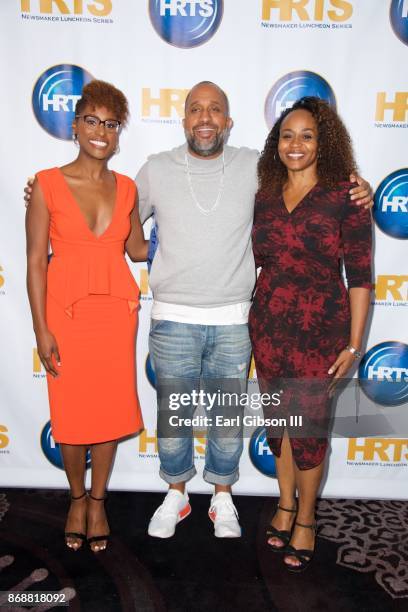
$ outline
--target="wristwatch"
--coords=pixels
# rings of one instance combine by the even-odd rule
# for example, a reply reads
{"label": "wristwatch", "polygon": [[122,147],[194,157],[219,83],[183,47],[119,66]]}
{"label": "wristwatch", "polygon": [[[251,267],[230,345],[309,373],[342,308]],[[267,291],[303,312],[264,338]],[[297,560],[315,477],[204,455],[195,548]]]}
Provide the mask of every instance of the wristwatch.
{"label": "wristwatch", "polygon": [[351,345],[347,345],[345,350],[346,350],[353,354],[354,358],[357,359],[361,359],[362,355],[361,351],[357,350],[356,348]]}

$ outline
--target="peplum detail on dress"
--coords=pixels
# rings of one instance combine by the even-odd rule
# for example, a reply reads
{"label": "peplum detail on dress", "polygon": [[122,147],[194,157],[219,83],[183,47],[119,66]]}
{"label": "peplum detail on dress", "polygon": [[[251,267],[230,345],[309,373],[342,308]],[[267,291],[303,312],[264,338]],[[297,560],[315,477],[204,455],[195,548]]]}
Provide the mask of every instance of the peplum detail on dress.
{"label": "peplum detail on dress", "polygon": [[[124,257],[122,241],[101,245],[82,245],[70,242],[64,243],[54,240],[52,244],[54,252],[49,265],[47,279],[47,288],[49,292],[62,307],[69,317],[73,318],[73,305],[79,300],[92,295],[108,295],[126,300],[128,303],[130,315],[139,305],[139,289],[129,269]],[[69,254],[64,252],[65,248],[69,249]]]}

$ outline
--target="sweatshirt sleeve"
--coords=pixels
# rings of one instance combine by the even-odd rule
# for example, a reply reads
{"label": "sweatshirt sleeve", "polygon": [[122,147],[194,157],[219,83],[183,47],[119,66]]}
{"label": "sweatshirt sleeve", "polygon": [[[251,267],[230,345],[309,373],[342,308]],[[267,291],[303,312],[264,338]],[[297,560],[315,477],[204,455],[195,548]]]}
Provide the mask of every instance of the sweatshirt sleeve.
{"label": "sweatshirt sleeve", "polygon": [[139,210],[140,219],[142,224],[153,214],[153,209],[150,198],[149,169],[149,162],[147,161],[141,168],[138,173],[135,180],[138,192]]}
{"label": "sweatshirt sleeve", "polygon": [[252,236],[252,245],[256,268],[264,266],[264,251],[265,229],[265,221],[264,216],[262,213],[262,203],[258,195],[255,200],[254,217],[253,221]]}

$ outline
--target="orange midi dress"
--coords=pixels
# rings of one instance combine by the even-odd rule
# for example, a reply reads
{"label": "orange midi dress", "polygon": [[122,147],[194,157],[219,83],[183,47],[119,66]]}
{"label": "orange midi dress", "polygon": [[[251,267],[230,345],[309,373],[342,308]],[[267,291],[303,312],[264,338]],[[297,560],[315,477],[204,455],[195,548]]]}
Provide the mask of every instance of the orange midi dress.
{"label": "orange midi dress", "polygon": [[142,430],[143,424],[136,388],[135,348],[138,313],[139,289],[124,258],[124,243],[130,231],[130,213],[134,205],[136,186],[129,177],[116,173],[116,199],[111,223],[104,233],[98,237],[91,231],[60,169],[52,168],[36,174],[50,214],[50,239],[53,254],[48,267],[47,280],[46,313],[47,326],[56,339],[60,354],[61,365],[57,379],[47,374],[52,434],[55,441],[68,444],[93,444],[117,439]]}

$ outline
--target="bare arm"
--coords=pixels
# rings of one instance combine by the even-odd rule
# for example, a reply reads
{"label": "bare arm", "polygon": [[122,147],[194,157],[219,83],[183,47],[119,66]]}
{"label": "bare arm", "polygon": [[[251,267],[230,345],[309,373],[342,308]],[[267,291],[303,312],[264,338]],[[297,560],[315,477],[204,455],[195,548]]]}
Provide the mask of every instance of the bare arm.
{"label": "bare arm", "polygon": [[355,287],[349,289],[349,297],[351,313],[351,324],[349,344],[358,350],[361,350],[362,341],[368,314],[370,303],[370,298],[371,290],[364,287]]}
{"label": "bare arm", "polygon": [[[362,287],[355,287],[349,289],[349,296],[351,315],[351,321],[349,345],[359,351],[360,351],[370,304],[370,289]],[[355,356],[348,350],[342,350],[338,356],[335,362],[328,371],[329,374],[335,374],[334,378],[340,378],[344,376],[353,364],[355,360]]]}
{"label": "bare arm", "polygon": [[135,204],[130,216],[131,226],[131,230],[125,244],[125,251],[133,262],[142,261],[146,261],[148,250],[148,241],[145,239],[139,215],[138,198],[137,193],[136,195]]}
{"label": "bare arm", "polygon": [[41,190],[37,180],[33,183],[30,205],[27,209],[26,216],[27,262],[27,287],[37,344],[38,354],[46,370],[55,377],[58,373],[52,358],[53,353],[59,365],[60,358],[56,341],[47,326],[45,314],[46,294],[46,284],[48,260],[49,213]]}

